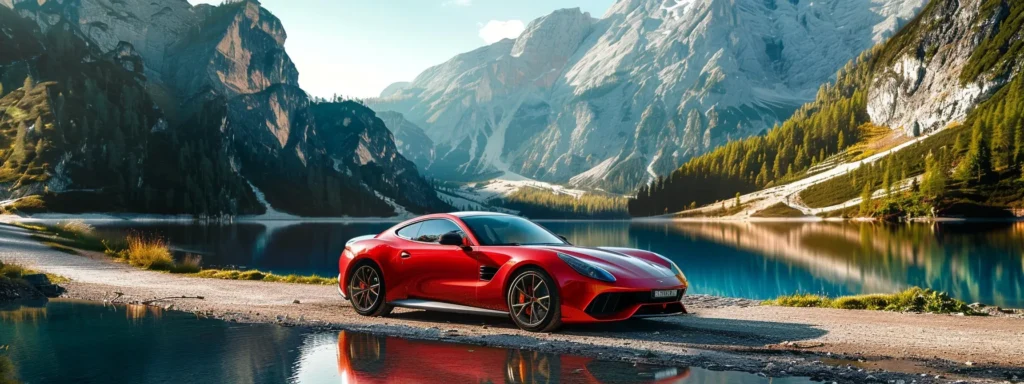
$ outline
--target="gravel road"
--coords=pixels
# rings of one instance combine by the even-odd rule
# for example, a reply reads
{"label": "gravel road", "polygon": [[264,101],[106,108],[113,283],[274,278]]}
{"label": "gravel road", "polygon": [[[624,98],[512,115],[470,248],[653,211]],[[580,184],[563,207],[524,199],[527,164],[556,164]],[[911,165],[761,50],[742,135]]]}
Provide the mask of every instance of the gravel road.
{"label": "gravel road", "polygon": [[141,270],[112,261],[102,254],[86,253],[77,256],[55,251],[29,238],[29,231],[0,224],[0,260],[68,277],[66,297],[100,301],[139,302],[168,297],[204,297],[200,299],[166,299],[156,304],[230,321],[279,323],[288,326],[357,330],[410,338],[439,340],[577,354],[652,363],[759,372],[772,376],[798,375],[839,382],[890,381],[944,382],[962,379],[999,382],[1024,380],[1024,319],[1017,317],[978,317],[762,306],[751,300],[693,296],[684,299],[691,315],[585,326],[567,326],[555,334],[533,334],[516,330],[510,320],[398,309],[388,318],[359,317],[337,294],[336,287],[195,278]]}

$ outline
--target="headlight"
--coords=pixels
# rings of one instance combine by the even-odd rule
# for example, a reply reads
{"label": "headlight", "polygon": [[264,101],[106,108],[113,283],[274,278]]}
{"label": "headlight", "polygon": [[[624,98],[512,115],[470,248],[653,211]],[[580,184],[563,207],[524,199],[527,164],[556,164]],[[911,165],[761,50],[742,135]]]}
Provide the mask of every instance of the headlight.
{"label": "headlight", "polygon": [[683,286],[684,291],[688,286],[688,281],[685,275],[681,269],[673,262],[670,259],[669,262],[675,275],[679,280]]}
{"label": "headlight", "polygon": [[684,291],[688,286],[688,281],[685,275],[682,270],[678,266],[678,265],[671,260],[664,256],[659,254],[655,254],[668,262],[674,275],[680,282],[683,286]]}
{"label": "headlight", "polygon": [[558,257],[565,262],[576,271],[582,275],[595,279],[607,282],[615,282],[616,280],[614,276],[604,269],[582,260],[573,256],[562,253],[558,253]]}

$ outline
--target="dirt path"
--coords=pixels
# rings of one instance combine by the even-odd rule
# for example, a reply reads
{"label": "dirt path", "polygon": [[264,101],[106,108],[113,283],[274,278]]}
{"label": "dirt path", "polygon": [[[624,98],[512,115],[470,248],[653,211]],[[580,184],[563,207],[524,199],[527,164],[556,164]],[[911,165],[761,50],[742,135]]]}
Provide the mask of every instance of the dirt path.
{"label": "dirt path", "polygon": [[694,296],[686,299],[692,315],[600,325],[568,326],[556,334],[531,334],[514,329],[511,321],[502,319],[398,310],[389,318],[359,317],[338,295],[335,287],[193,278],[140,270],[114,262],[99,254],[77,256],[55,251],[28,238],[27,230],[0,225],[0,260],[69,277],[67,297],[95,300],[111,299],[122,293],[118,301],[133,302],[171,296],[200,296],[204,299],[174,299],[159,302],[174,308],[239,322],[271,322],[335,329],[363,330],[412,338],[452,340],[469,343],[524,348],[662,363],[764,372],[770,375],[803,375],[843,382],[861,382],[871,379],[907,379],[911,375],[856,368],[837,368],[818,361],[829,356],[850,358],[853,364],[881,364],[886,361],[902,361],[915,373],[928,373],[927,377],[913,376],[920,382],[943,381],[952,376],[1003,380],[1024,376],[1024,319],[1004,317],[978,317],[758,306],[749,300]]}

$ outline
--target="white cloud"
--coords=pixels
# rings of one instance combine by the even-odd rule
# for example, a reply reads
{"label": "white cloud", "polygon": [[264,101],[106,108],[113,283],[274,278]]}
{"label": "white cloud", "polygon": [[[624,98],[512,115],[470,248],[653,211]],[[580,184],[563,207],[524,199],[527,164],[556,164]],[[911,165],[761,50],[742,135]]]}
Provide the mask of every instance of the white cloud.
{"label": "white cloud", "polygon": [[443,1],[442,6],[454,6],[467,7],[472,5],[472,0],[448,0],[444,2]]}
{"label": "white cloud", "polygon": [[525,24],[520,20],[510,20],[506,21],[492,20],[483,25],[479,32],[479,35],[488,45],[499,41],[505,38],[517,38],[525,29]]}

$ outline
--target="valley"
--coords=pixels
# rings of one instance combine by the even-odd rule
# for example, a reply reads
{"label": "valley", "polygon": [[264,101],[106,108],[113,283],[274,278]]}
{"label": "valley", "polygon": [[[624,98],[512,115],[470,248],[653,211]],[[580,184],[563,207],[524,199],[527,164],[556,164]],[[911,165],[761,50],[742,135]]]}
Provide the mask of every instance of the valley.
{"label": "valley", "polygon": [[[703,219],[961,217],[978,205],[986,217],[1015,218],[1024,206],[1024,196],[1015,193],[1022,156],[1019,49],[1014,41],[1021,20],[1019,7],[997,0],[975,0],[956,5],[940,0],[873,0],[814,3],[745,0],[733,8],[718,0],[686,0],[669,7],[652,0],[620,0],[600,19],[577,9],[561,9],[531,22],[522,34],[456,56],[367,100],[312,97],[297,85],[299,73],[284,47],[287,36],[282,22],[256,1],[234,1],[218,6],[85,0],[71,3],[15,1],[3,7],[5,55],[0,60],[1,133],[12,150],[2,152],[5,211],[17,215],[98,213],[173,217],[180,214],[216,220],[246,217],[279,219],[409,217],[422,213],[454,210],[494,210],[550,219],[698,218]],[[968,177],[967,156],[985,164],[984,177]],[[936,184],[936,174],[942,183],[917,199],[923,184]],[[135,16],[114,18],[103,8]]]}

